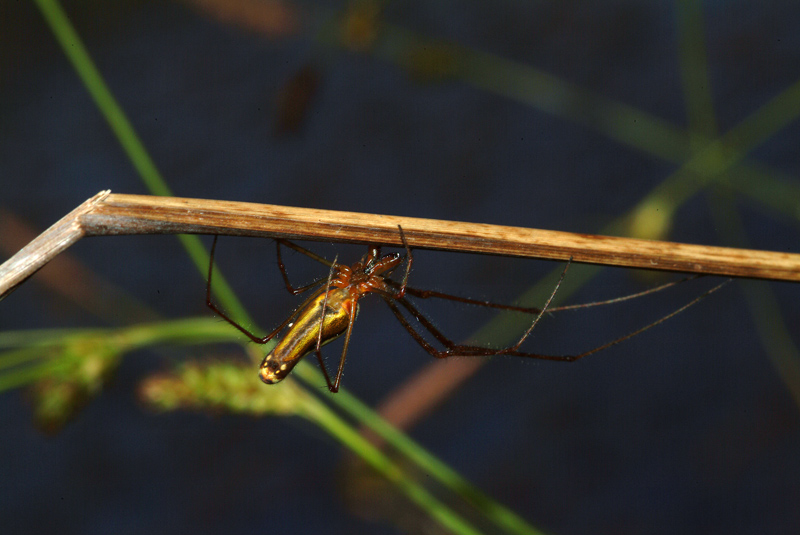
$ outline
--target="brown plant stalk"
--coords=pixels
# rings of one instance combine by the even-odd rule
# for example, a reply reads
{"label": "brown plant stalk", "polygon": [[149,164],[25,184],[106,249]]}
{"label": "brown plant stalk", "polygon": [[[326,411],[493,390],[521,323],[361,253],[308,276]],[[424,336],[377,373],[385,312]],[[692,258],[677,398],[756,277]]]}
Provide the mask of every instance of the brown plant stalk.
{"label": "brown plant stalk", "polygon": [[800,254],[719,247],[482,224],[226,201],[119,194],[104,190],[85,202],[43,233],[0,266],[0,297],[4,297],[56,255],[84,236],[140,234],[216,234],[398,246],[402,246],[398,226],[402,226],[406,239],[412,248],[556,260],[635,268],[762,279],[800,281]]}

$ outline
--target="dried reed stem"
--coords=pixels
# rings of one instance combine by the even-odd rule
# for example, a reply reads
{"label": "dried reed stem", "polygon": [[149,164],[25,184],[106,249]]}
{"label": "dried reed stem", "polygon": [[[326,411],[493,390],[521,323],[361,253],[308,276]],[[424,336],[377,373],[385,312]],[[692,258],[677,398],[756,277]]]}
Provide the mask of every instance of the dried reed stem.
{"label": "dried reed stem", "polygon": [[658,270],[790,281],[800,281],[800,254],[727,248],[492,225],[235,202],[166,197],[112,194],[106,191],[91,198],[36,239],[0,267],[0,296],[4,296],[53,257],[83,236],[138,234],[216,234],[402,246],[397,228],[400,224],[411,247],[418,248],[566,261],[571,257],[576,262]]}
{"label": "dried reed stem", "polygon": [[23,282],[60,253],[83,237],[86,233],[80,221],[80,217],[89,211],[110,194],[110,189],[101,192],[84,202],[33,240],[0,266],[0,299],[4,298]]}

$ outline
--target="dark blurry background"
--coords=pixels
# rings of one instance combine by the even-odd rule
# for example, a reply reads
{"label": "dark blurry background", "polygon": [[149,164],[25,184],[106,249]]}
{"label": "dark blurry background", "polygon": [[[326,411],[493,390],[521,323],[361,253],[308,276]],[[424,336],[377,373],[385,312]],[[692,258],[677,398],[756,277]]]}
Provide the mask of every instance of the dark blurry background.
{"label": "dark blurry background", "polygon": [[[689,2],[468,2],[303,3],[259,1],[109,2],[67,1],[64,5],[103,75],[176,195],[435,218],[594,233],[627,213],[681,165],[663,156],[659,139],[625,135],[638,112],[683,136],[691,121],[681,57],[707,61],[710,89],[705,134],[725,133],[798,80],[800,61],[800,7],[789,2],[703,2],[700,20]],[[753,286],[751,294],[777,298],[777,314],[750,304],[738,282],[656,329],[573,365],[498,357],[409,433],[478,486],[549,533],[800,533],[800,425],[796,345],[800,291],[790,283]],[[369,521],[342,500],[341,448],[330,438],[302,420],[185,414],[153,415],[136,402],[136,386],[148,373],[165,369],[168,356],[218,357],[217,347],[183,352],[137,353],[126,358],[112,384],[66,430],[51,438],[35,430],[24,393],[0,395],[0,524],[4,533],[307,533],[398,532],[391,523]],[[41,231],[102,188],[121,193],[148,193],[32,2],[8,2],[0,10],[0,205]],[[83,240],[69,251],[88,267],[167,317],[206,315],[203,280],[172,235]],[[429,361],[379,301],[367,300],[357,321],[343,386],[373,405]],[[799,252],[796,217],[735,190],[709,188],[681,204],[664,239],[735,246],[712,208],[730,198],[752,248]],[[535,333],[528,349],[553,353],[576,353],[640,327],[697,296],[713,282],[698,281],[635,303],[548,319]],[[419,251],[412,276],[416,286],[509,302],[558,264]],[[284,291],[270,241],[224,237],[217,259],[262,329],[279,323],[297,301]],[[0,304],[0,329],[107,325],[41,286],[35,277]],[[796,188],[800,124],[789,122],[748,155],[748,162],[777,182]],[[569,301],[582,302],[636,292],[671,278],[608,268]],[[487,319],[464,306],[429,307],[442,330],[465,337]],[[320,253],[350,263],[363,253],[363,247],[307,244]],[[789,345],[759,335],[754,318],[789,329]],[[541,98],[533,75],[576,89]],[[295,254],[289,270],[301,280],[320,271]],[[473,66],[480,61],[506,70],[504,78]],[[611,102],[632,106],[632,115],[618,114]]]}

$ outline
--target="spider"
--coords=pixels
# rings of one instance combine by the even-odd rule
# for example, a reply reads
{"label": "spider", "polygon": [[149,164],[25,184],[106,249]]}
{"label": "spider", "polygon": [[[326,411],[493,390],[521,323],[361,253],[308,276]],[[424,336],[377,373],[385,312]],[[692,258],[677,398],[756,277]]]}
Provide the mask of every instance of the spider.
{"label": "spider", "polygon": [[[276,239],[277,262],[287,290],[294,296],[318,287],[289,317],[266,336],[259,337],[232,319],[211,301],[211,291],[214,257],[218,236],[214,237],[210,255],[206,293],[206,305],[257,344],[266,344],[286,328],[285,334],[263,360],[259,369],[259,376],[264,383],[273,384],[282,381],[303,357],[314,351],[330,392],[335,393],[339,390],[345,361],[361,298],[372,293],[383,299],[397,319],[419,345],[434,358],[447,358],[453,356],[485,356],[506,355],[568,362],[577,360],[626,340],[668,319],[696,303],[728,282],[724,281],[673,312],[631,333],[576,355],[546,355],[520,351],[520,347],[536,326],[546,311],[550,312],[613,303],[655,292],[698,276],[692,276],[638,293],[605,301],[558,307],[550,307],[572,260],[568,261],[550,296],[542,308],[529,308],[471,299],[435,291],[417,289],[407,285],[414,257],[399,224],[398,229],[406,254],[392,253],[381,255],[381,247],[372,245],[361,259],[350,266],[337,263],[338,256],[331,262],[288,240]],[[531,324],[514,344],[502,349],[455,343],[440,332],[424,314],[408,299],[409,295],[418,298],[438,298],[503,310],[517,311],[534,315]],[[330,267],[328,276],[301,287],[294,287],[289,280],[280,252],[283,245]],[[322,358],[321,347],[341,336],[346,337],[337,370],[333,381]],[[438,349],[428,341],[403,313],[401,307],[426,331],[442,345],[444,349]],[[387,276],[406,260],[400,283]]]}

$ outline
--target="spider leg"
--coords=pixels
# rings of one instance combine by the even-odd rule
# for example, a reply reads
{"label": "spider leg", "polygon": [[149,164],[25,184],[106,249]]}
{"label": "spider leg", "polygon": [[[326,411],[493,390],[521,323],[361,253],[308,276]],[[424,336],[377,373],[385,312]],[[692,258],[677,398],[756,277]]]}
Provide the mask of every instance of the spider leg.
{"label": "spider leg", "polygon": [[[506,355],[555,361],[570,362],[575,361],[613,346],[639,334],[671,318],[692,306],[729,283],[733,279],[729,279],[708,290],[691,301],[667,315],[635,331],[579,354],[573,355],[550,355],[519,351],[518,348],[531,332],[541,316],[548,309],[547,304],[537,318],[516,344],[500,350],[480,346],[461,344],[457,344],[445,336],[412,304],[406,299],[392,300],[392,293],[380,294],[400,322],[413,338],[427,353],[436,358],[447,358],[453,356],[487,356]],[[402,313],[396,303],[402,304],[426,330],[444,346],[445,350],[439,350],[426,340]],[[557,286],[547,303],[549,304],[558,288]]]}
{"label": "spider leg", "polygon": [[551,307],[547,310],[550,313],[567,310],[587,308],[622,302],[655,293],[676,285],[705,276],[702,274],[695,274],[675,281],[672,281],[640,292],[605,300],[579,304],[567,305],[555,307]]}
{"label": "spider leg", "polygon": [[330,269],[327,279],[321,314],[317,330],[318,332],[315,350],[315,354],[319,363],[329,389],[332,393],[338,391],[338,383],[340,372],[337,376],[337,382],[335,386],[331,381],[329,373],[322,357],[321,349],[322,345],[322,336],[328,300],[330,286],[336,266],[338,254],[330,265]]}
{"label": "spider leg", "polygon": [[[457,344],[445,336],[433,326],[429,320],[405,300],[393,300],[390,296],[381,296],[403,326],[420,346],[433,357],[442,359],[454,356],[492,356],[498,354],[497,350],[485,347]],[[412,310],[415,317],[446,349],[442,350],[437,349],[431,344],[415,329],[398,308],[395,301],[399,302],[404,305],[407,309]]]}
{"label": "spider leg", "polygon": [[401,322],[410,332],[413,330],[412,336],[417,332],[407,321],[395,304],[395,301],[403,305],[420,324],[440,343],[447,348],[455,348],[457,344],[440,332],[427,317],[423,314],[406,298],[396,299],[393,294],[380,292],[378,293],[390,307],[398,318],[402,317]]}
{"label": "spider leg", "polygon": [[316,261],[321,263],[327,266],[331,266],[331,262],[323,257],[309,250],[290,241],[282,239],[275,239],[283,245],[309,257]]}
{"label": "spider leg", "polygon": [[550,305],[561,285],[572,262],[572,257],[570,257],[561,275],[550,296],[542,309],[528,328],[518,341],[508,349],[516,351],[530,334],[536,326]]}
{"label": "spider leg", "polygon": [[[415,297],[423,299],[436,298],[502,310],[507,310],[531,314],[539,314],[542,309],[535,307],[524,307],[497,303],[486,300],[474,299],[432,290],[425,290],[406,286],[406,293]],[[652,294],[691,280],[704,276],[705,275],[692,275],[676,281],[672,281],[646,290],[628,295],[605,300],[586,303],[551,307],[546,312],[553,313],[568,310],[587,308],[617,303]],[[386,283],[393,287],[399,287],[397,282],[387,279]]]}
{"label": "spider leg", "polygon": [[[406,299],[397,299],[425,328],[429,332],[443,345],[451,352],[456,349],[468,351],[468,352],[477,350],[481,346],[471,346],[456,344],[451,340],[443,335],[417,308]],[[516,351],[533,330],[551,303],[565,277],[572,259],[570,258],[562,273],[560,278],[549,298],[542,309],[537,309],[538,313],[529,327],[515,344],[502,351]],[[488,354],[497,354],[499,351],[488,348],[483,348],[475,354],[481,355]],[[395,314],[399,318],[398,314],[402,315],[396,307],[391,302],[390,306]],[[410,325],[404,317],[401,321],[409,332]],[[386,301],[392,294],[386,295],[382,295]],[[442,356],[431,353],[433,355],[442,358]],[[418,333],[415,330],[412,336]]]}
{"label": "spider leg", "polygon": [[406,250],[406,267],[402,282],[399,287],[397,292],[394,297],[397,299],[404,297],[406,290],[407,282],[413,262],[413,257],[410,246],[408,244],[402,228],[398,223],[398,228],[403,246]]}
{"label": "spider leg", "polygon": [[337,256],[331,265],[327,281],[325,296],[323,303],[318,332],[317,344],[315,350],[316,356],[321,368],[330,392],[337,393],[339,390],[345,362],[348,350],[356,314],[358,296],[353,297],[353,302],[351,306],[353,312],[348,319],[348,326],[346,331],[344,344],[336,374],[334,381],[332,382],[321,352],[322,340],[322,335],[328,299],[328,293],[327,289],[330,288],[332,278],[335,271]]}
{"label": "spider leg", "polygon": [[218,236],[215,234],[212,244],[210,255],[207,281],[206,296],[206,305],[213,311],[233,326],[246,335],[254,342],[262,344],[267,342],[269,338],[263,339],[257,336],[240,324],[231,318],[214,304],[211,299],[211,291],[215,249],[217,244]]}
{"label": "spider leg", "polygon": [[313,297],[309,298],[282,323],[273,331],[264,337],[259,337],[234,320],[213,303],[211,299],[211,290],[214,260],[215,250],[218,236],[215,236],[211,247],[208,273],[206,293],[206,305],[214,312],[249,338],[254,342],[260,344],[265,344],[273,338],[287,325],[292,321]]}
{"label": "spider leg", "polygon": [[331,266],[330,262],[307,250],[288,241],[276,239],[277,259],[278,266],[287,289],[292,295],[297,295],[306,291],[320,284],[325,279],[318,279],[306,285],[297,288],[293,287],[289,280],[287,271],[283,262],[281,252],[281,245],[287,246],[327,265]]}
{"label": "spider leg", "polygon": [[[541,308],[531,307],[523,307],[511,305],[500,304],[485,300],[472,299],[436,291],[432,290],[424,290],[406,286],[406,293],[418,298],[424,299],[431,298],[437,298],[475,305],[504,310],[508,310],[532,314],[537,314],[541,312]],[[393,285],[398,284],[393,281],[388,281]],[[547,311],[553,312],[554,308],[551,308]]]}
{"label": "spider leg", "polygon": [[[355,312],[350,315],[342,352],[335,380],[333,386],[329,388],[332,393],[338,392],[343,372],[346,357],[356,316]],[[355,301],[353,305],[354,312],[357,305]]]}
{"label": "spider leg", "polygon": [[[448,339],[443,337],[438,330],[429,328],[430,322],[425,318],[423,323],[424,316],[418,312],[415,316],[418,321],[422,322],[433,335],[449,349],[443,351],[437,349],[424,338],[410,323],[405,317],[391,298],[383,295],[380,295],[403,326],[417,343],[427,352],[432,356],[436,358],[445,358],[451,355],[449,350],[456,346]],[[404,303],[405,300],[397,300],[400,302],[410,306],[408,303]]]}
{"label": "spider leg", "polygon": [[718,290],[732,281],[732,279],[728,279],[708,290],[674,311],[630,333],[606,343],[576,355],[552,356],[554,355],[542,355],[517,351],[514,347],[503,350],[497,353],[523,357],[572,362],[603,350],[620,343],[660,324],[696,304],[712,293]]}

